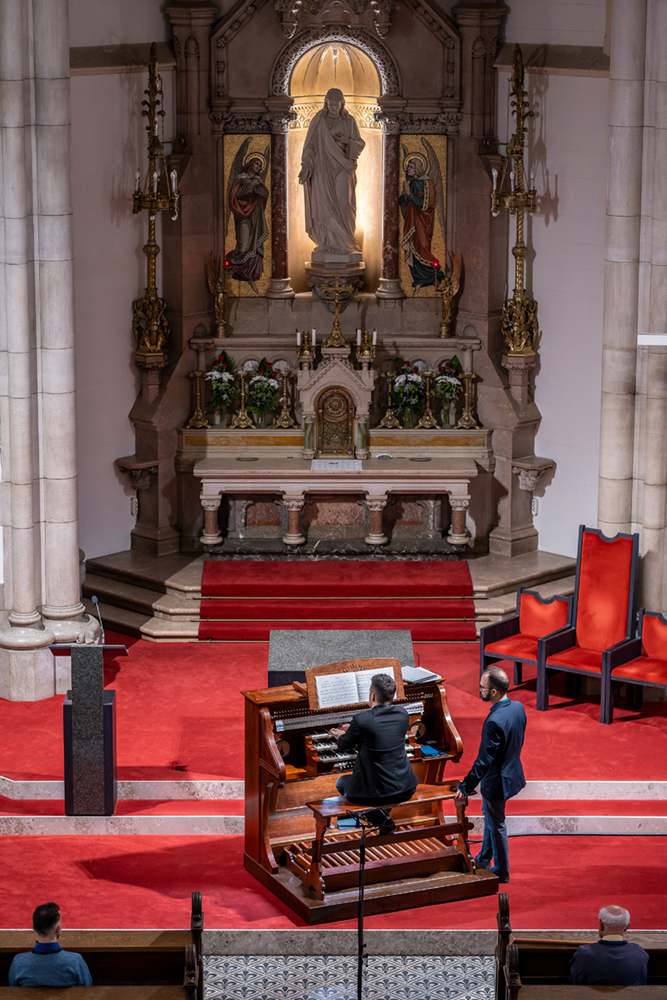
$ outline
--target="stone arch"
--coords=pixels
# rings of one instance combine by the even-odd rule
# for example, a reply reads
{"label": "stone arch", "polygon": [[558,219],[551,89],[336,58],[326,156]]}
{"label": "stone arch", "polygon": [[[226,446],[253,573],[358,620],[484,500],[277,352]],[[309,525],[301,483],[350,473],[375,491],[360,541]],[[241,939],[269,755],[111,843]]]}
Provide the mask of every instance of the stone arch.
{"label": "stone arch", "polygon": [[272,95],[289,95],[290,80],[294,68],[299,59],[310,49],[324,42],[344,42],[356,46],[372,60],[378,72],[382,89],[382,96],[388,95],[393,96],[400,94],[400,82],[397,66],[386,48],[361,28],[337,25],[319,25],[310,27],[287,45],[277,60],[272,74],[271,87]]}

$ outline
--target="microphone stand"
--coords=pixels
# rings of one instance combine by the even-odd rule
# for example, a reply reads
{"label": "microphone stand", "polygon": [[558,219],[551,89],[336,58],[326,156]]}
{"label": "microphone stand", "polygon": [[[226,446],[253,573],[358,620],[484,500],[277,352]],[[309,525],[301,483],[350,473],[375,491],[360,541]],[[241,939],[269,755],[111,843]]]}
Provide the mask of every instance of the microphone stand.
{"label": "microphone stand", "polygon": [[367,962],[367,955],[364,954],[363,915],[365,879],[366,845],[366,836],[368,829],[378,825],[370,819],[372,813],[377,813],[377,807],[361,812],[348,811],[347,817],[354,819],[357,825],[361,827],[361,834],[359,846],[359,888],[358,911],[358,957],[357,980],[357,1000],[362,1000],[363,967]]}

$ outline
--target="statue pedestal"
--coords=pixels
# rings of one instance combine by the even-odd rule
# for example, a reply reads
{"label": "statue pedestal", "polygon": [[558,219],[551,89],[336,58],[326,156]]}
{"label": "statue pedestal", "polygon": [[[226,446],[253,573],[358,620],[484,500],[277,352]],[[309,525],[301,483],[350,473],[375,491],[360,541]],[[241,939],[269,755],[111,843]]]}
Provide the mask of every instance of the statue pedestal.
{"label": "statue pedestal", "polygon": [[304,262],[308,284],[314,295],[326,302],[330,311],[334,312],[334,289],[337,275],[340,286],[339,299],[339,312],[343,311],[349,301],[356,297],[357,293],[363,289],[365,277],[365,265],[360,254],[341,254],[321,252],[322,261],[313,259],[309,262]]}

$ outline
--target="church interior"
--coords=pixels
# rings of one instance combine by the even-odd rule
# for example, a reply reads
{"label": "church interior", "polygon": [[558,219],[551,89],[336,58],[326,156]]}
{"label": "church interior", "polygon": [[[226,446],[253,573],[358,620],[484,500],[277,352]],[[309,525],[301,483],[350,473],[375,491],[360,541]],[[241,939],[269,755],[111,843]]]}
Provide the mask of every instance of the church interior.
{"label": "church interior", "polygon": [[[88,956],[94,984],[74,991],[92,997],[295,998],[513,999],[538,987],[564,1000],[573,949],[596,938],[599,908],[614,904],[630,911],[629,939],[647,949],[650,996],[667,989],[667,181],[667,6],[652,0],[0,0],[0,460],[0,967],[0,994],[15,995],[6,977],[15,953],[33,948],[32,910],[52,898],[62,910],[63,946]],[[342,752],[330,728],[351,724],[375,690],[372,671],[387,674],[408,727],[402,748],[419,783],[411,798],[390,801],[390,830],[337,787],[363,754]],[[521,757],[526,786],[506,799],[511,878],[478,862],[490,822],[484,788],[462,805],[458,787],[473,766],[489,709],[479,684],[500,666],[527,721]]]}

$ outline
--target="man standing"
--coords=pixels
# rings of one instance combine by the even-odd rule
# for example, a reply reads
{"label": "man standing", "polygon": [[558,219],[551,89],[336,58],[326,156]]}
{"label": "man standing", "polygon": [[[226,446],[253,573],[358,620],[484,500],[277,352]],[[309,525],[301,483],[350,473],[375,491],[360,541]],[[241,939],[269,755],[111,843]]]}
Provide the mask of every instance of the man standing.
{"label": "man standing", "polygon": [[15,955],[9,973],[9,985],[25,987],[63,987],[82,986],[89,987],[93,985],[89,969],[82,956],[77,953],[64,951],[58,942],[61,931],[61,918],[58,905],[51,901],[36,908],[33,915],[33,928],[36,934],[37,940],[33,951]]}
{"label": "man standing", "polygon": [[484,832],[482,847],[476,859],[478,865],[489,868],[492,857],[495,865],[491,870],[498,875],[500,883],[509,883],[509,854],[505,818],[505,802],[522,789],[526,783],[520,758],[526,725],[526,715],[523,705],[508,698],[509,679],[503,669],[493,666],[483,674],[480,681],[480,698],[492,705],[483,726],[480,746],[477,758],[468,774],[460,784],[455,797],[456,804],[467,805],[469,795],[473,793],[480,782],[483,802]]}
{"label": "man standing", "polygon": [[[392,704],[396,691],[394,678],[386,674],[376,674],[372,678],[369,694],[369,709],[354,716],[351,722],[328,731],[337,739],[338,749],[345,752],[357,747],[358,751],[352,774],[340,776],[336,784],[337,790],[351,802],[378,805],[408,800],[413,794],[418,781],[406,754],[405,737],[409,723],[409,715],[404,708]],[[390,833],[396,826],[383,810],[378,810],[371,818],[383,833]]]}
{"label": "man standing", "polygon": [[570,979],[573,984],[582,985],[604,985],[613,986],[646,985],[647,979],[648,953],[638,945],[628,941],[623,937],[630,923],[630,913],[618,905],[608,905],[599,910],[599,941],[591,945],[583,945],[577,949],[570,966]]}

